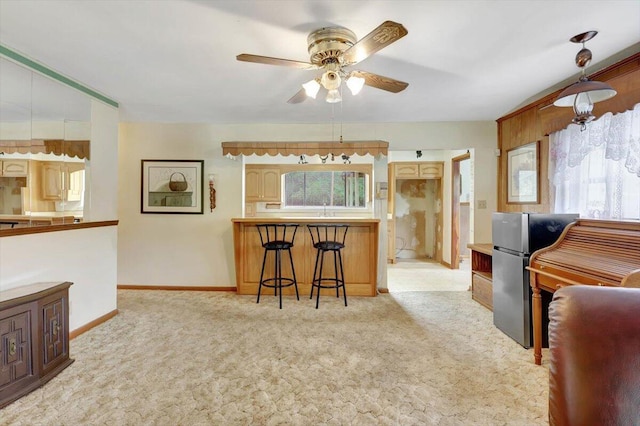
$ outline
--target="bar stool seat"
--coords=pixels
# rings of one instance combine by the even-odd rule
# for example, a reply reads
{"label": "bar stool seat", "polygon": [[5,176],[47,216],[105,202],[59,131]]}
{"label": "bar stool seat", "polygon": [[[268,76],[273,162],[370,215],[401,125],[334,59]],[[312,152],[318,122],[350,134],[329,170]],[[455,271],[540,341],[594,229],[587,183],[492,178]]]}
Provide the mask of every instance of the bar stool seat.
{"label": "bar stool seat", "polygon": [[[297,301],[299,297],[294,265],[291,252],[291,247],[293,249],[296,232],[299,224],[291,223],[265,223],[263,224],[255,224],[259,232],[262,247],[264,248],[264,253],[256,304],[260,302],[261,290],[263,286],[274,289],[274,295],[279,297],[279,306],[282,310],[282,289],[291,286],[295,287]],[[291,270],[291,277],[283,277],[282,268],[282,252],[288,252]],[[267,258],[269,253],[273,253],[274,269],[274,276],[265,278],[265,267],[267,263]]]}
{"label": "bar stool seat", "polygon": [[[308,224],[307,227],[311,235],[313,247],[316,248],[316,257],[310,297],[311,300],[315,291],[317,288],[316,303],[316,310],[319,305],[320,292],[322,288],[336,288],[336,297],[339,298],[339,294],[340,288],[342,288],[345,306],[347,306],[347,299],[341,250],[345,247],[345,240],[349,225],[337,223],[328,223],[326,224]],[[333,267],[334,273],[333,277],[327,276],[324,270],[324,258],[326,253],[333,253]]]}

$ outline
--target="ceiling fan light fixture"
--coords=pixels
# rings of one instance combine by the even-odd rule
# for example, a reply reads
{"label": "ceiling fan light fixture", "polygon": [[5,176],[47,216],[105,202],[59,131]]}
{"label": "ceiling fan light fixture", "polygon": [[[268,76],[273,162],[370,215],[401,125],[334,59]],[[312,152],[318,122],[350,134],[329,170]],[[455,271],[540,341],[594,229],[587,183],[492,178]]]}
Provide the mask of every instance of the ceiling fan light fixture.
{"label": "ceiling fan light fixture", "polygon": [[617,93],[609,84],[602,82],[588,80],[585,70],[587,65],[591,62],[592,56],[591,51],[585,47],[585,43],[596,35],[598,31],[588,31],[573,37],[569,40],[574,43],[582,43],[582,49],[576,54],[575,63],[581,71],[581,76],[578,82],[571,85],[562,91],[554,102],[554,105],[560,107],[572,107],[576,115],[571,122],[581,125],[581,130],[586,130],[586,125],[596,117],[591,114],[593,108],[593,104],[614,97]]}
{"label": "ceiling fan light fixture", "polygon": [[331,103],[338,103],[342,101],[342,99],[340,93],[337,89],[332,89],[328,91],[326,98],[326,102]]}
{"label": "ceiling fan light fixture", "polygon": [[321,85],[329,91],[334,90],[339,88],[341,83],[341,79],[338,73],[330,70],[324,73],[321,78]]}
{"label": "ceiling fan light fixture", "polygon": [[352,95],[356,95],[361,91],[363,87],[365,82],[364,78],[353,75],[347,79],[346,83],[347,87],[351,90]]}
{"label": "ceiling fan light fixture", "polygon": [[320,88],[320,84],[314,79],[315,80],[311,80],[306,83],[302,84],[302,86],[304,89],[307,96],[312,98],[315,99]]}

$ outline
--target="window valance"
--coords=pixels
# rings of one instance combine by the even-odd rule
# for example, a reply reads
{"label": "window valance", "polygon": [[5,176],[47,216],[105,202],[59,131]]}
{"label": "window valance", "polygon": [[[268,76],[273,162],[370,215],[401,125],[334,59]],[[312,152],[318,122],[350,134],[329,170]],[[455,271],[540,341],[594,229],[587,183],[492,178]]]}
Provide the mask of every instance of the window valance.
{"label": "window valance", "polygon": [[36,154],[41,153],[59,155],[67,155],[70,157],[77,157],[80,159],[90,159],[90,141],[86,140],[75,141],[59,140],[0,140],[0,152],[7,154],[19,153],[22,154]]}
{"label": "window valance", "polygon": [[362,155],[369,154],[375,156],[380,154],[384,155],[388,155],[388,142],[382,141],[347,141],[345,142],[222,142],[223,155],[230,155],[234,156],[243,155],[263,155],[267,154],[271,156],[280,155],[287,156],[292,155],[296,156],[305,155],[320,155],[322,156],[331,154],[338,155],[344,154],[349,156],[355,154]]}

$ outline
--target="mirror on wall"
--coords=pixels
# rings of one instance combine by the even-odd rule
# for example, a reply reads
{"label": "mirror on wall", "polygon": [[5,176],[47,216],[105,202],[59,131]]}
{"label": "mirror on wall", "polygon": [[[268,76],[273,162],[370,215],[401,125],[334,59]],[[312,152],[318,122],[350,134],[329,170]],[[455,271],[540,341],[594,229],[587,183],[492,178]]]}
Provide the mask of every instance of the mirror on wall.
{"label": "mirror on wall", "polygon": [[42,225],[71,223],[82,221],[86,210],[90,205],[90,192],[86,183],[90,165],[91,102],[88,96],[72,88],[4,58],[0,58],[0,229]]}

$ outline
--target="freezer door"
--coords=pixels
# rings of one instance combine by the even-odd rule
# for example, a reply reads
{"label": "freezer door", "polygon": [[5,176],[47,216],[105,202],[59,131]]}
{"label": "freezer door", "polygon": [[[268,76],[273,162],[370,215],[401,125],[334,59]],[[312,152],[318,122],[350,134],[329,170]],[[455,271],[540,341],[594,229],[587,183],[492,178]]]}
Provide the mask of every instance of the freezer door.
{"label": "freezer door", "polygon": [[521,345],[526,348],[531,347],[530,292],[528,274],[524,267],[528,265],[528,257],[515,255],[494,249],[492,258],[493,280],[493,305],[494,325]]}
{"label": "freezer door", "polygon": [[493,213],[492,220],[492,240],[493,246],[516,252],[527,252],[529,243],[527,238],[528,224],[528,215],[520,213]]}

